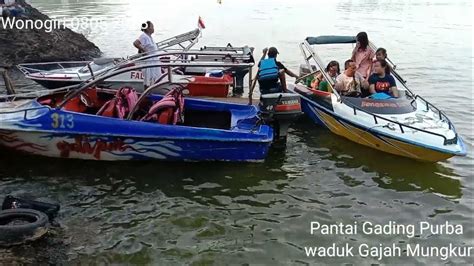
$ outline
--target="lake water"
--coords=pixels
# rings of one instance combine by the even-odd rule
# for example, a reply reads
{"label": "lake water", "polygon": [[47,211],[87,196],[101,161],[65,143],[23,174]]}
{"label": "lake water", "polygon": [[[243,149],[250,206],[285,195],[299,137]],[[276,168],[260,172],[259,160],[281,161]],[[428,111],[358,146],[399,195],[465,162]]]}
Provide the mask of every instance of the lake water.
{"label": "lake water", "polygon": [[[306,37],[327,34],[354,35],[359,31],[367,31],[372,42],[386,48],[392,60],[397,63],[399,73],[407,79],[409,86],[448,114],[467,144],[469,151],[468,156],[434,164],[424,164],[382,153],[350,142],[314,125],[304,118],[292,128],[285,154],[273,153],[264,164],[189,164],[146,162],[142,163],[103,163],[76,161],[65,161],[1,155],[0,195],[11,193],[59,201],[62,207],[59,220],[68,236],[67,257],[74,263],[195,264],[275,264],[352,263],[356,264],[383,263],[405,264],[446,262],[436,258],[387,258],[381,261],[374,258],[307,258],[303,247],[367,243],[371,245],[399,243],[419,243],[423,245],[445,246],[450,244],[473,246],[473,220],[474,206],[473,159],[472,2],[468,0],[405,1],[347,0],[320,1],[242,0],[217,0],[133,1],[95,1],[35,0],[34,6],[54,18],[97,17],[106,29],[84,29],[79,31],[100,47],[106,56],[126,56],[136,52],[131,43],[138,37],[140,24],[146,20],[155,22],[155,41],[196,28],[198,15],[202,17],[206,25],[200,45],[248,45],[256,47],[256,58],[264,46],[277,46],[280,52],[279,58],[295,72],[303,61],[297,44]],[[361,222],[410,224],[425,221],[435,224],[453,223],[463,225],[463,235],[423,235],[411,238],[401,235],[310,235],[310,221],[326,223],[348,223]],[[351,55],[349,49],[335,52],[341,63]],[[474,263],[471,257],[449,259],[454,263]]]}

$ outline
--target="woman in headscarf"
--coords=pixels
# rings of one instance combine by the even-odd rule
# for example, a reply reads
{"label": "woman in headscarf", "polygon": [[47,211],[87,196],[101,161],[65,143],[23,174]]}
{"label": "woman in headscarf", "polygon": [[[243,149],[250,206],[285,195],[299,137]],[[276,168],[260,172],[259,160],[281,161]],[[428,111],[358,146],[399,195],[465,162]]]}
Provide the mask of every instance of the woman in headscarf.
{"label": "woman in headscarf", "polygon": [[[158,50],[157,46],[151,35],[154,33],[154,26],[152,22],[148,21],[143,23],[141,27],[142,34],[140,35],[138,39],[134,41],[133,45],[137,48],[139,53],[151,53]],[[155,68],[146,68],[142,70],[144,78],[144,83],[145,89],[154,84],[158,79],[161,75],[161,68]],[[149,61],[156,61],[156,57],[154,60],[153,58]]]}

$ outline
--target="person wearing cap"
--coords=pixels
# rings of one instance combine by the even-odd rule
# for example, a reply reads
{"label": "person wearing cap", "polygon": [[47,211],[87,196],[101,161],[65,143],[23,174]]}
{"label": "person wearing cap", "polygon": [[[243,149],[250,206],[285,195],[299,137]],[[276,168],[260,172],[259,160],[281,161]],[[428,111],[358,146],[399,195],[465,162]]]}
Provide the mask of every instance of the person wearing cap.
{"label": "person wearing cap", "polygon": [[284,66],[281,62],[277,61],[278,50],[274,47],[270,47],[268,51],[268,58],[260,61],[258,65],[259,71],[258,69],[257,77],[261,94],[275,93],[280,92],[287,92],[286,81],[286,74],[294,78],[298,78],[298,76]]}

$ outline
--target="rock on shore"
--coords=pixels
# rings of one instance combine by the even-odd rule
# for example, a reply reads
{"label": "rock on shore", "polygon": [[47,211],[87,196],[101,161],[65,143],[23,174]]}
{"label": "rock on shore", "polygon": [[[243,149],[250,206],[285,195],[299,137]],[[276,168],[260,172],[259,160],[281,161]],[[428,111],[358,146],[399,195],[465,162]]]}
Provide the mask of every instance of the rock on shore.
{"label": "rock on shore", "polygon": [[[56,29],[49,33],[44,29],[5,29],[0,23],[0,66],[4,65],[9,66],[15,65],[19,63],[32,62],[64,61],[71,60],[87,60],[101,55],[100,49],[82,35],[69,29]],[[48,16],[41,13],[23,0],[17,0],[27,11],[27,17],[20,19],[43,20],[51,19]]]}

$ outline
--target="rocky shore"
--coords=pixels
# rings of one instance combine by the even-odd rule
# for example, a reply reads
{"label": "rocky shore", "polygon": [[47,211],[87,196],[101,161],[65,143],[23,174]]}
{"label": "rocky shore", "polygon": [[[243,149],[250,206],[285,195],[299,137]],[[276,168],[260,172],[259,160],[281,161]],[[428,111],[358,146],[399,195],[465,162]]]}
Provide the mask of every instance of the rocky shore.
{"label": "rocky shore", "polygon": [[[81,34],[75,32],[67,28],[55,29],[48,33],[45,29],[16,29],[4,28],[0,22],[0,66],[12,66],[20,63],[24,63],[73,60],[87,60],[101,55],[100,49]],[[50,19],[48,16],[43,14],[23,0],[17,0],[26,10],[26,16],[18,19],[25,20],[40,20],[44,21]]]}

